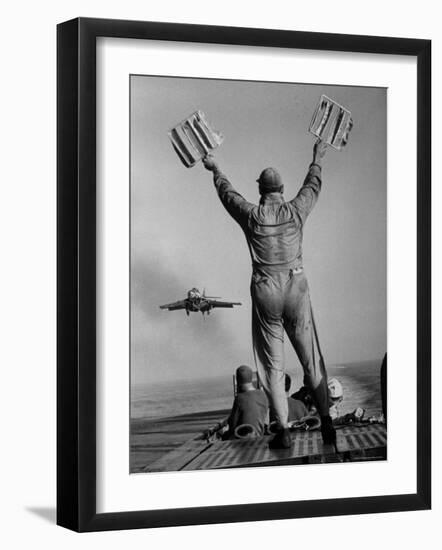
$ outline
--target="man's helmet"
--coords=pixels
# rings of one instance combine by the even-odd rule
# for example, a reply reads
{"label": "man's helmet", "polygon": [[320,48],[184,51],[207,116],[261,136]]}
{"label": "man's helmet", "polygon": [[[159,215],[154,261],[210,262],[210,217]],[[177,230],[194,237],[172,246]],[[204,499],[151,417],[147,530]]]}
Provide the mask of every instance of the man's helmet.
{"label": "man's helmet", "polygon": [[282,191],[283,187],[282,180],[277,170],[271,167],[268,167],[262,171],[258,179],[256,180],[259,184],[259,189],[261,194],[266,193]]}
{"label": "man's helmet", "polygon": [[246,365],[242,365],[237,368],[236,373],[236,378],[238,386],[244,385],[245,384],[252,383],[253,377],[253,372],[251,368]]}
{"label": "man's helmet", "polygon": [[328,380],[328,387],[330,398],[333,400],[339,400],[343,398],[343,389],[341,384],[336,378],[332,378]]}

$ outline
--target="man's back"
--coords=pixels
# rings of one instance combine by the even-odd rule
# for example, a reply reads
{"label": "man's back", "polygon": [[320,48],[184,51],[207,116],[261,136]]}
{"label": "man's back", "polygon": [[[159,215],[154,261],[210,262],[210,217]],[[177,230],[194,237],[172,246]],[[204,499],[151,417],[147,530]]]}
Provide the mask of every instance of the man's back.
{"label": "man's back", "polygon": [[254,266],[284,266],[297,267],[302,264],[302,223],[292,203],[285,202],[281,193],[269,193],[262,197],[259,205],[254,207],[251,211],[245,232],[249,244],[252,260]]}
{"label": "man's back", "polygon": [[227,211],[240,225],[245,233],[254,267],[298,268],[302,266],[302,229],[308,215],[316,203],[321,187],[321,170],[319,166],[312,163],[302,186],[295,198],[286,202],[281,192],[273,192],[262,194],[259,206],[249,202],[236,191],[225,176],[220,172],[214,173],[214,179],[218,194]]}
{"label": "man's back", "polygon": [[247,424],[251,425],[255,428],[257,435],[261,435],[264,433],[265,423],[267,418],[268,402],[266,395],[262,390],[250,390],[252,391],[239,392],[235,398],[231,413],[228,422],[231,435],[239,425]]}

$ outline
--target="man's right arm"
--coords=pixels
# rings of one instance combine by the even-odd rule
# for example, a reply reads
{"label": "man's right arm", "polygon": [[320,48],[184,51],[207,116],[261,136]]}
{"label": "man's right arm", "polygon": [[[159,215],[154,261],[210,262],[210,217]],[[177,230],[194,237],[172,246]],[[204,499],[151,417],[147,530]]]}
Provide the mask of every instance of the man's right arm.
{"label": "man's right arm", "polygon": [[302,223],[304,223],[308,215],[309,215],[316,203],[322,186],[322,179],[321,175],[322,169],[322,160],[325,154],[327,145],[322,140],[317,140],[314,146],[313,153],[313,160],[309,167],[309,169],[302,186],[295,198],[290,201],[290,202],[295,209]]}
{"label": "man's right arm", "polygon": [[238,425],[239,419],[239,410],[238,406],[237,397],[235,397],[231,412],[230,414],[227,422],[229,427],[229,436],[232,436],[237,425]]}

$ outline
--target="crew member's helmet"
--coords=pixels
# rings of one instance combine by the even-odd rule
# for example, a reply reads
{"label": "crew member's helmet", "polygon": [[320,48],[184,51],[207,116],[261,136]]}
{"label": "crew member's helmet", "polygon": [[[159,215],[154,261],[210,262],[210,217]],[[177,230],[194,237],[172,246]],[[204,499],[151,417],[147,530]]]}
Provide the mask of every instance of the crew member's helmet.
{"label": "crew member's helmet", "polygon": [[282,192],[283,188],[282,179],[277,170],[271,167],[268,167],[262,171],[258,179],[256,180],[259,184],[259,189],[261,194],[265,193],[276,192]]}
{"label": "crew member's helmet", "polygon": [[338,401],[343,399],[343,389],[341,383],[336,378],[332,378],[328,380],[328,386],[329,394],[330,398],[334,401]]}

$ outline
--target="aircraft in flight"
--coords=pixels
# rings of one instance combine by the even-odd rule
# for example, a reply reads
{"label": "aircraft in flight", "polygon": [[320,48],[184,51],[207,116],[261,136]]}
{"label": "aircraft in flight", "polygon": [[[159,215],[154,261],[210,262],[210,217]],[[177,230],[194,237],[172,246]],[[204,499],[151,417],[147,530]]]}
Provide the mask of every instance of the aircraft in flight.
{"label": "aircraft in flight", "polygon": [[185,309],[187,316],[192,312],[200,312],[204,315],[205,313],[210,314],[210,311],[215,308],[232,308],[236,305],[240,305],[242,304],[239,302],[218,301],[218,297],[210,297],[205,295],[205,290],[202,294],[197,288],[191,288],[187,294],[187,298],[176,302],[159,306],[161,309],[165,309],[172,311]]}

